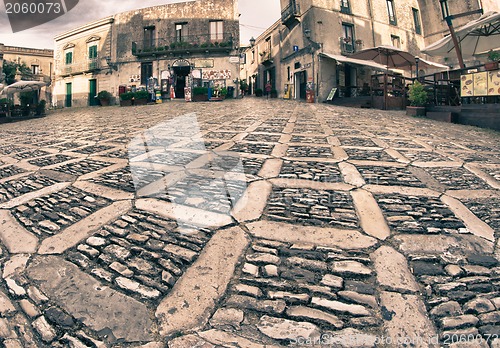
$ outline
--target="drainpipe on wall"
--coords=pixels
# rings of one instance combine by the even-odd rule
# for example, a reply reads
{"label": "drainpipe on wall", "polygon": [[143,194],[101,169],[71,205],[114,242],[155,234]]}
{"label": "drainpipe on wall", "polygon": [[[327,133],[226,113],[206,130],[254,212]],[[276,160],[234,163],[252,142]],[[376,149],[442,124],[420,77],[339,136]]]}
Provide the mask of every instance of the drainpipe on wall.
{"label": "drainpipe on wall", "polygon": [[370,20],[372,37],[372,41],[373,47],[376,47],[376,39],[374,29],[373,13],[372,4],[372,0],[368,0],[367,2],[368,6]]}

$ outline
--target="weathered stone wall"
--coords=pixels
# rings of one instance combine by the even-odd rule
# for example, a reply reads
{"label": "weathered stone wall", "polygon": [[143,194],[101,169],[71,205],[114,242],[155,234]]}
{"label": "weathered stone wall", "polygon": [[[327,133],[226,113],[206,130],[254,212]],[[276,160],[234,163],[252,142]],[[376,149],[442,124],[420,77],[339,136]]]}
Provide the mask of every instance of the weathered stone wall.
{"label": "weathered stone wall", "polygon": [[[213,67],[203,70],[229,71],[225,86],[235,86],[232,80],[238,78],[238,63],[230,62],[230,56],[237,57],[237,48],[239,44],[239,27],[237,7],[237,0],[200,0],[181,3],[168,4],[125,12],[83,26],[56,37],[56,78],[54,99],[58,106],[63,106],[66,92],[66,83],[72,83],[73,91],[73,106],[88,106],[89,88],[89,79],[97,79],[97,91],[106,90],[111,92],[118,101],[118,89],[120,85],[140,85],[141,63],[150,61],[153,66],[153,77],[160,79],[162,71],[167,70],[177,59],[182,58],[194,64],[201,59],[213,59]],[[175,23],[187,23],[187,31],[182,34],[197,36],[210,34],[210,20],[223,20],[223,32],[232,37],[233,46],[223,50],[210,50],[206,52],[199,50],[195,53],[175,52],[137,56],[132,53],[132,41],[142,42],[145,27],[155,26],[155,40],[175,37]],[[72,50],[75,67],[80,70],[79,64],[87,62],[88,54],[88,39],[93,40],[97,37],[100,70],[84,74],[80,72],[69,74],[65,62],[65,48]],[[105,57],[110,57],[111,63],[116,69],[110,69],[107,65]]]}
{"label": "weathered stone wall", "polygon": [[[25,63],[30,69],[32,65],[38,65],[41,71],[39,75],[33,78],[43,80],[46,82],[50,82],[49,77],[53,68],[53,50],[47,49],[38,49],[0,45],[0,55],[3,55],[3,60],[21,63]],[[3,63],[0,58],[1,66]]]}
{"label": "weathered stone wall", "polygon": [[237,7],[237,1],[233,0],[199,0],[190,2],[169,4],[121,13],[115,16],[114,36],[113,49],[117,54],[117,60],[126,60],[132,58],[132,42],[142,42],[144,39],[143,32],[143,28],[148,27],[155,27],[155,39],[175,38],[175,25],[178,23],[185,23],[187,31],[183,35],[195,36],[204,35],[210,35],[210,20],[223,20],[223,32],[232,34],[234,47],[239,47],[239,25]]}

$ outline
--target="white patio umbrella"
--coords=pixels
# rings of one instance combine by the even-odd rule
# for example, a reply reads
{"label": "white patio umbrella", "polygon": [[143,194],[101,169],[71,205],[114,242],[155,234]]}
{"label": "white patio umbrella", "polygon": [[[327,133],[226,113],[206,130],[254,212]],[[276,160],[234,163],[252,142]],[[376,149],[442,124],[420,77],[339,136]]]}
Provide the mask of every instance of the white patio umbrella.
{"label": "white patio umbrella", "polygon": [[46,86],[46,83],[39,81],[18,81],[4,88],[2,92],[4,94],[12,94],[18,92],[27,92],[40,90],[41,87]]}
{"label": "white patio umbrella", "polygon": [[[478,19],[470,22],[455,31],[461,52],[463,57],[471,57],[492,50],[500,49],[500,13],[496,12],[487,12]],[[455,47],[452,38],[448,35],[440,40],[424,48],[422,52],[431,56],[456,57]]]}

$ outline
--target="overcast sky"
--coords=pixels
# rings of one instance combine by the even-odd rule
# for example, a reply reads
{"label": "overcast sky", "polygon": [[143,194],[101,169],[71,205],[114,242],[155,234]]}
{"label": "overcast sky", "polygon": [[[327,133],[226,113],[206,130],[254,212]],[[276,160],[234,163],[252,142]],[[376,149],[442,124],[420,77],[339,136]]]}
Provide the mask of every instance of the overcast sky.
{"label": "overcast sky", "polygon": [[[177,2],[173,0],[80,0],[75,8],[64,15],[50,22],[14,34],[11,29],[3,2],[0,1],[0,42],[6,45],[39,48],[54,48],[53,37],[58,34],[92,21],[114,14],[138,8]],[[252,36],[256,37],[280,18],[280,2],[276,0],[239,0],[241,39],[241,44],[246,45]]]}

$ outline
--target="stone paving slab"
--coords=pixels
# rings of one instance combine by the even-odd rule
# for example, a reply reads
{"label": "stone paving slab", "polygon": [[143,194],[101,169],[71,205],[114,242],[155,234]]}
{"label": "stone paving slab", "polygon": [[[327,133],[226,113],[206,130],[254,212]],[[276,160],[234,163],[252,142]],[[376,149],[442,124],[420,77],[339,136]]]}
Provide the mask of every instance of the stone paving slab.
{"label": "stone paving slab", "polygon": [[[249,98],[214,103],[169,103],[128,108],[116,107],[62,110],[40,119],[2,125],[0,136],[0,347],[188,348],[309,346],[314,347],[499,347],[500,317],[500,150],[498,133],[407,116],[402,112],[358,109],[284,101]],[[452,342],[453,337],[463,337],[464,342]]]}
{"label": "stone paving slab", "polygon": [[[102,331],[116,339],[122,339],[127,342],[146,341],[152,339],[153,322],[150,318],[147,307],[128,297],[120,294],[102,285],[92,277],[82,272],[75,266],[57,257],[49,256],[36,258],[27,271],[29,277],[40,283],[41,290],[71,315],[95,331]],[[46,324],[47,330],[50,326]]]}

